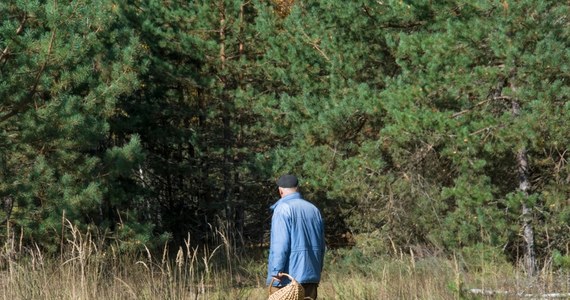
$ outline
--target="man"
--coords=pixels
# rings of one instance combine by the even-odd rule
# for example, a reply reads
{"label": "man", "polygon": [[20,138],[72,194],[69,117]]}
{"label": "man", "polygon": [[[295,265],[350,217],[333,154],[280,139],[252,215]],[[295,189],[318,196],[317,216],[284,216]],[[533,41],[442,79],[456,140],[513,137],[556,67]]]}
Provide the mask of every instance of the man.
{"label": "man", "polygon": [[281,198],[271,207],[273,213],[271,227],[267,285],[273,277],[280,280],[270,288],[272,293],[289,283],[289,279],[278,274],[282,272],[290,275],[303,285],[305,292],[305,296],[313,299],[317,299],[317,288],[321,278],[325,248],[323,219],[317,207],[302,198],[298,190],[298,179],[292,175],[283,175],[277,182],[278,187]]}

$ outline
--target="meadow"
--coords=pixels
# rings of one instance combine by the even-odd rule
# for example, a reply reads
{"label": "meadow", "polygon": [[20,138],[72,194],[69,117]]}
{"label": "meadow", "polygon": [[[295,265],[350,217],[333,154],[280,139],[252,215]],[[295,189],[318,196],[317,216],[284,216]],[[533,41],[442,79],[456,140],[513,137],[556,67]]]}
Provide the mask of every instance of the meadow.
{"label": "meadow", "polygon": [[[147,249],[136,252],[126,252],[117,244],[109,244],[89,234],[84,234],[69,225],[69,238],[62,241],[63,251],[57,255],[49,255],[36,247],[26,247],[20,244],[18,237],[13,235],[3,244],[0,268],[0,298],[5,299],[211,299],[267,299],[268,293],[265,285],[266,247],[252,247],[239,250],[231,245],[227,236],[219,231],[218,242],[216,246],[192,246],[190,236],[185,245],[176,249],[164,248],[161,254],[153,254]],[[520,298],[545,299],[570,297],[570,285],[569,274],[560,270],[556,270],[547,262],[538,275],[529,277],[518,267],[499,258],[455,255],[450,257],[436,254],[403,253],[394,248],[390,253],[381,253],[372,236],[359,236],[354,247],[333,249],[327,252],[325,269],[319,291],[319,299],[509,299]]]}

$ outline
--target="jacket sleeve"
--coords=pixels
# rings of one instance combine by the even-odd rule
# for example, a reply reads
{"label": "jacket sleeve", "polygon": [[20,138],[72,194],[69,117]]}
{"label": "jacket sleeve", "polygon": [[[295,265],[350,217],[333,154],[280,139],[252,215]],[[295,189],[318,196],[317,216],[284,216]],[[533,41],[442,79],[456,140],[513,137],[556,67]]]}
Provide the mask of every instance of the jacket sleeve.
{"label": "jacket sleeve", "polygon": [[268,281],[270,281],[272,276],[276,276],[280,272],[287,270],[291,244],[290,235],[291,226],[290,223],[290,216],[288,210],[288,205],[282,204],[275,208],[272,219],[270,237],[270,249],[268,265]]}

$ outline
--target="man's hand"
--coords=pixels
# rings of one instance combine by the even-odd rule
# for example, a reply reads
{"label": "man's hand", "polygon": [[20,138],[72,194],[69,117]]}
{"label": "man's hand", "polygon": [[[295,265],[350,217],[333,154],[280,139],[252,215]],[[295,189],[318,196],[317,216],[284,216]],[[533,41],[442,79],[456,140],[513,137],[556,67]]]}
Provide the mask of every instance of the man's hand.
{"label": "man's hand", "polygon": [[281,281],[281,279],[283,276],[281,272],[278,272],[278,274],[272,277],[276,279],[274,280]]}

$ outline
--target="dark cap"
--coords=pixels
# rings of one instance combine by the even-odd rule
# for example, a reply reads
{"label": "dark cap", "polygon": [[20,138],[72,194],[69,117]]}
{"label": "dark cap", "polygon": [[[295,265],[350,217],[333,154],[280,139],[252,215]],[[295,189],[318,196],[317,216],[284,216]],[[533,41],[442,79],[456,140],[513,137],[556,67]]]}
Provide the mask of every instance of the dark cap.
{"label": "dark cap", "polygon": [[296,176],[292,175],[284,175],[280,177],[277,182],[277,185],[282,188],[294,188],[298,186],[298,180]]}

